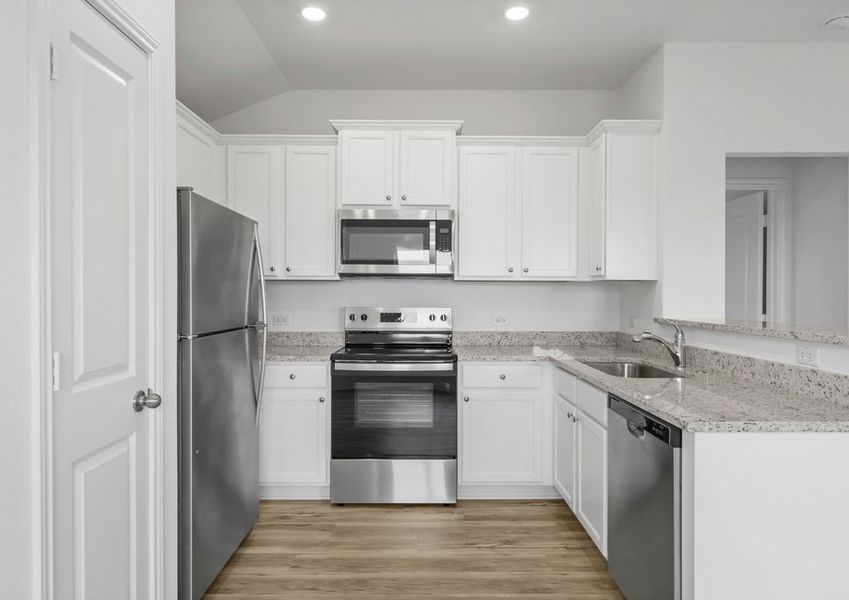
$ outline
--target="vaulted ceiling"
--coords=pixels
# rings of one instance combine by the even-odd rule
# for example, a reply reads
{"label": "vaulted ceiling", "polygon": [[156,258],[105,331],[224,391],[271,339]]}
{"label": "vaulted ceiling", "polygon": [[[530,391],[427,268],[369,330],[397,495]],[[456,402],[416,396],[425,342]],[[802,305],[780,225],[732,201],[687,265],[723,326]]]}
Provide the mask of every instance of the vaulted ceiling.
{"label": "vaulted ceiling", "polygon": [[[762,42],[848,42],[849,33],[824,29],[820,25],[825,18],[849,10],[849,0],[515,0],[197,0],[177,0],[177,98],[209,121],[292,89],[614,89],[620,87],[634,70],[663,42],[757,41]],[[530,7],[531,15],[526,21],[514,23],[503,18],[504,9],[514,3]],[[328,18],[319,24],[305,21],[298,12],[307,3],[325,8]]]}

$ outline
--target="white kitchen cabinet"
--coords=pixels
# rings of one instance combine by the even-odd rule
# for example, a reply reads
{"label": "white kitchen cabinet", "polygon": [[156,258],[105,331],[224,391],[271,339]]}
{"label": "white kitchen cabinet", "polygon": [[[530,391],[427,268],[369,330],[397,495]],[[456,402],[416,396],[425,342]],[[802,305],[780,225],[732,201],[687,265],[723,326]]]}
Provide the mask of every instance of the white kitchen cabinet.
{"label": "white kitchen cabinet", "polygon": [[222,204],[226,204],[226,148],[218,144],[219,133],[183,105],[177,102],[176,119],[176,174],[178,187],[192,187],[197,194]]}
{"label": "white kitchen cabinet", "polygon": [[283,205],[281,147],[266,145],[230,145],[227,152],[228,206],[233,209],[257,221],[266,275],[270,277],[276,277],[281,274],[282,263],[281,226],[280,222]]}
{"label": "white kitchen cabinet", "polygon": [[260,418],[260,483],[262,496],[268,498],[288,498],[327,497],[329,464],[330,398],[326,363],[295,363],[291,364],[271,363],[268,367],[268,375]]}
{"label": "white kitchen cabinet", "polygon": [[515,151],[514,147],[482,146],[478,147],[464,146],[459,149],[459,176],[460,186],[458,216],[459,243],[458,248],[458,276],[463,277],[489,279],[512,278],[515,273],[515,238],[516,234],[515,207]]}
{"label": "white kitchen cabinet", "polygon": [[569,506],[574,510],[576,506],[577,476],[577,444],[578,436],[576,419],[577,408],[565,398],[555,393],[553,397],[554,427],[554,467],[553,482],[555,487]]}
{"label": "white kitchen cabinet", "polygon": [[357,205],[392,205],[395,182],[394,153],[394,133],[390,130],[366,130],[344,129],[339,132],[339,140],[341,175],[341,204],[346,206]]}
{"label": "white kitchen cabinet", "polygon": [[330,122],[339,133],[340,193],[340,204],[344,206],[362,206],[395,208],[431,206],[436,207],[454,206],[455,202],[455,138],[463,122],[447,121],[371,121],[345,120]]}
{"label": "white kitchen cabinet", "polygon": [[335,146],[287,146],[285,150],[285,206],[284,231],[285,248],[284,255],[285,268],[282,274],[285,278],[308,279],[337,279],[335,246],[336,181]]}
{"label": "white kitchen cabinet", "polygon": [[400,172],[400,184],[397,191],[402,206],[449,206],[453,204],[454,177],[455,133],[450,131],[405,130],[400,132],[399,142]]}
{"label": "white kitchen cabinet", "polygon": [[607,553],[607,429],[580,410],[577,416],[578,475],[576,515],[603,555]]}
{"label": "white kitchen cabinet", "polygon": [[459,217],[458,272],[460,278],[477,279],[518,280],[575,279],[578,274],[578,149],[568,147],[528,147],[494,144],[479,146],[461,146],[459,153]]}
{"label": "white kitchen cabinet", "polygon": [[585,189],[590,196],[588,213],[589,249],[587,259],[587,270],[590,277],[620,280],[651,280],[657,278],[658,249],[657,166],[657,140],[660,121],[602,121],[589,135],[588,157],[590,164],[589,182]]}
{"label": "white kitchen cabinet", "polygon": [[522,159],[521,177],[522,189],[520,197],[521,213],[522,277],[563,279],[576,277],[578,273],[578,150],[574,148],[555,148],[531,147],[521,149]]}
{"label": "white kitchen cabinet", "polygon": [[541,484],[543,480],[543,464],[542,423],[543,413],[542,392],[537,390],[510,391],[465,389],[462,404],[462,430],[460,454],[461,470],[461,483],[488,483]]}

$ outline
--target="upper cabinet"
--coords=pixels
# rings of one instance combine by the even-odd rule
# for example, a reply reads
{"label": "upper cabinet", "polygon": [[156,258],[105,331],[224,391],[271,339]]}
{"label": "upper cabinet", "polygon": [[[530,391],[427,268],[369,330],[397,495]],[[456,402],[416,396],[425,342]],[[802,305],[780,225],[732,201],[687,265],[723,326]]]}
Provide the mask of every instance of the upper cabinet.
{"label": "upper cabinet", "polygon": [[398,208],[409,206],[452,206],[455,202],[455,137],[462,124],[458,121],[331,121],[339,134],[340,205]]}
{"label": "upper cabinet", "polygon": [[176,171],[178,187],[192,187],[196,193],[222,204],[226,203],[226,186],[225,173],[226,149],[217,143],[218,133],[201,119],[182,104],[177,103],[176,120]]}
{"label": "upper cabinet", "polygon": [[468,279],[537,280],[575,279],[578,274],[578,147],[521,146],[499,143],[488,145],[461,146],[459,152],[459,277]]}
{"label": "upper cabinet", "polygon": [[584,188],[586,195],[586,229],[589,234],[586,266],[589,277],[619,280],[656,280],[658,267],[657,142],[660,121],[604,121],[589,134],[587,184]]}

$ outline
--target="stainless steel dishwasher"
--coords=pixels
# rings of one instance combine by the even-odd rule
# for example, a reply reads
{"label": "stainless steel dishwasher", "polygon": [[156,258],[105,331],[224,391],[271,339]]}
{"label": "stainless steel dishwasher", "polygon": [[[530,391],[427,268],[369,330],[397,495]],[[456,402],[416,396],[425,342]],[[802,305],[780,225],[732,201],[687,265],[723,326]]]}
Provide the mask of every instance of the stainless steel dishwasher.
{"label": "stainless steel dishwasher", "polygon": [[612,395],[609,399],[608,430],[608,570],[628,600],[680,600],[681,594],[681,430]]}

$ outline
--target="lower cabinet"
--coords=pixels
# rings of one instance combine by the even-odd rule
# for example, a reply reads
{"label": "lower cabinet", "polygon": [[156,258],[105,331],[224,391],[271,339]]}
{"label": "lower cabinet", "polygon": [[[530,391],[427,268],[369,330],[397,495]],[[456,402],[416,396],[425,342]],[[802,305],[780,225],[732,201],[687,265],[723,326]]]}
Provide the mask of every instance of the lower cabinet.
{"label": "lower cabinet", "polygon": [[543,389],[543,363],[501,363],[491,362],[484,364],[467,364],[462,367],[459,455],[459,483],[467,488],[460,492],[469,497],[500,497],[522,497],[522,490],[528,490],[528,497],[533,496],[534,486],[550,485],[551,439],[544,426],[548,418]]}
{"label": "lower cabinet", "polygon": [[607,441],[606,418],[606,393],[555,367],[553,400],[554,412],[554,483],[555,487],[573,511],[603,555],[607,556]]}
{"label": "lower cabinet", "polygon": [[[278,363],[270,365],[260,418],[260,477],[261,495],[266,498],[312,498],[327,497],[329,454],[329,411],[330,395],[326,375],[327,365],[303,363],[289,364]],[[301,379],[308,385],[320,384],[324,387],[296,387]],[[316,374],[322,366],[325,374],[322,381],[316,381]]]}

